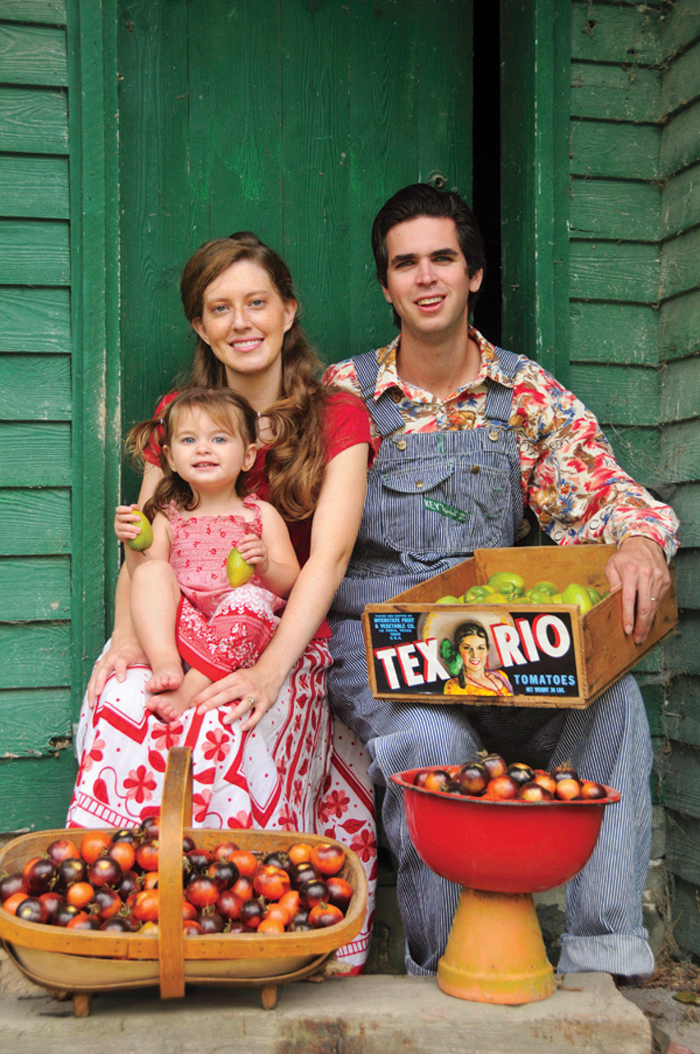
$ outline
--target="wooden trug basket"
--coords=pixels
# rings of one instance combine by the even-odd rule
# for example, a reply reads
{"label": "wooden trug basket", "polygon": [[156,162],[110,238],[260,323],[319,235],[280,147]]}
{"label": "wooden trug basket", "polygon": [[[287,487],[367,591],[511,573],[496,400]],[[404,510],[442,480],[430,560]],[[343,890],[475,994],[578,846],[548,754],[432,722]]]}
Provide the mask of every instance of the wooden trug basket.
{"label": "wooden trug basket", "polygon": [[[23,921],[0,908],[0,937],[8,955],[25,976],[60,998],[72,998],[75,1016],[89,1015],[91,993],[160,985],[161,999],[182,998],[187,983],[260,987],[263,1008],[272,1009],[276,1004],[278,985],[302,979],[320,968],[336,949],[351,941],[362,929],[367,903],[367,880],[358,856],[344,845],[346,860],[342,874],[354,889],[347,916],[337,925],[313,931],[277,934],[222,934],[184,937],[182,923],[182,834],[191,834],[199,847],[212,849],[225,838],[230,838],[241,848],[269,852],[303,841],[312,844],[333,841],[317,835],[297,832],[192,828],[192,777],[190,748],[172,747],[169,753],[164,785],[159,844],[159,935],[75,931]],[[78,841],[80,829],[42,831],[16,838],[0,850],[0,870],[10,873],[21,869],[30,857],[42,854],[53,840],[68,836]]]}

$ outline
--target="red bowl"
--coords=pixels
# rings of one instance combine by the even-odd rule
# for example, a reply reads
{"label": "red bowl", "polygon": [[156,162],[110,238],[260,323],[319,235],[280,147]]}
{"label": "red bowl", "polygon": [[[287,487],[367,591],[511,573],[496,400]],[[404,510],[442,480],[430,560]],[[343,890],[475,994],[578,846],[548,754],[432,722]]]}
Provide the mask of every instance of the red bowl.
{"label": "red bowl", "polygon": [[608,786],[606,798],[593,801],[550,801],[546,802],[488,801],[426,790],[413,782],[420,768],[391,775],[392,781],[402,788],[410,837],[421,859],[440,876],[468,888],[505,893],[530,893],[555,887],[574,877],[584,866],[594,850],[606,806],[619,801],[620,793]]}

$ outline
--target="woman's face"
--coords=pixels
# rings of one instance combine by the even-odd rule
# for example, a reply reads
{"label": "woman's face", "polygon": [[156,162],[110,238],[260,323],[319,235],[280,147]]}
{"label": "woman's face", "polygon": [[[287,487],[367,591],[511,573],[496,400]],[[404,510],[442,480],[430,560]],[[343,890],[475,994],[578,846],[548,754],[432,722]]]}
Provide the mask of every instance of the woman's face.
{"label": "woman's face", "polygon": [[276,383],[276,394],[281,386],[282,371],[281,352],[284,335],[292,326],[297,306],[295,301],[284,302],[278,294],[267,272],[257,264],[249,260],[241,260],[231,265],[206,287],[203,298],[203,308],[201,317],[193,319],[193,326],[200,337],[210,346],[213,353],[225,368],[229,385],[235,389],[243,379]]}
{"label": "woman's face", "polygon": [[481,637],[475,634],[466,636],[462,639],[459,645],[459,652],[464,665],[465,671],[471,675],[484,673],[488,657],[488,646],[486,641]]}

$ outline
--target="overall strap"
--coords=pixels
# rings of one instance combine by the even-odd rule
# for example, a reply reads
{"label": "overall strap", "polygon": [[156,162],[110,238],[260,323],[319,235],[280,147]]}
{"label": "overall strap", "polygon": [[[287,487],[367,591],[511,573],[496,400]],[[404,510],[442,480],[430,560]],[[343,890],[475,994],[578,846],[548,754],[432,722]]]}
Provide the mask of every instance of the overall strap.
{"label": "overall strap", "polygon": [[403,428],[403,418],[393,401],[389,392],[385,392],[375,401],[374,396],[379,367],[375,350],[371,350],[352,359],[361,389],[362,397],[370,414],[373,418],[380,434],[384,438]]}
{"label": "overall strap", "polygon": [[[485,411],[486,418],[491,422],[506,425],[509,420],[513,393],[513,389],[494,381],[489,381]],[[523,357],[499,347],[495,347],[501,369],[510,379],[515,377],[519,365],[523,361]]]}

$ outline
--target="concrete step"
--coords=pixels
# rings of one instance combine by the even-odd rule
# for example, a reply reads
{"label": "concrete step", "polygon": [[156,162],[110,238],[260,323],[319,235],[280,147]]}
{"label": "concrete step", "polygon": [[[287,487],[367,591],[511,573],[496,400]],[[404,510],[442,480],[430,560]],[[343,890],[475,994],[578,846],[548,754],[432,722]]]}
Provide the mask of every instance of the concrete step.
{"label": "concrete step", "polygon": [[89,1017],[75,1018],[71,1002],[58,1002],[39,989],[21,995],[0,994],[0,1049],[17,1054],[94,1054],[95,1050],[111,1049],[149,1054],[200,1054],[214,1050],[244,1054],[422,1054],[439,1050],[475,1054],[652,1054],[651,1028],[643,1012],[618,993],[608,973],[567,974],[553,995],[542,1001],[512,1008],[460,1000],[441,993],[434,978],[380,975],[332,978],[319,983],[307,981],[279,987],[276,1008],[263,1010],[258,989],[191,988],[182,1000],[160,1001],[157,988],[93,994]]}

